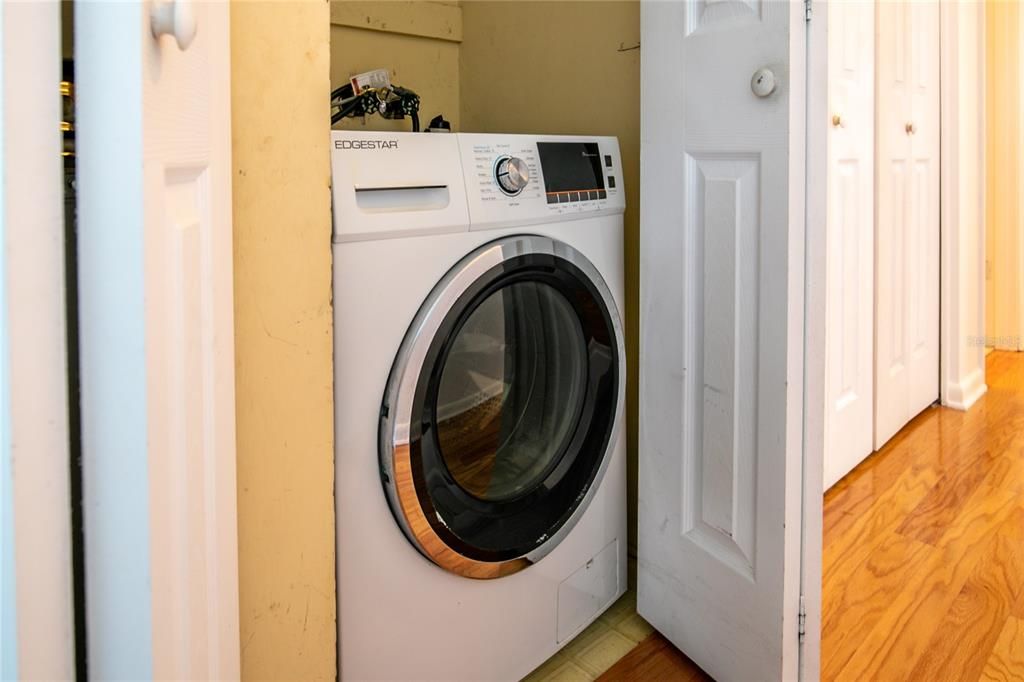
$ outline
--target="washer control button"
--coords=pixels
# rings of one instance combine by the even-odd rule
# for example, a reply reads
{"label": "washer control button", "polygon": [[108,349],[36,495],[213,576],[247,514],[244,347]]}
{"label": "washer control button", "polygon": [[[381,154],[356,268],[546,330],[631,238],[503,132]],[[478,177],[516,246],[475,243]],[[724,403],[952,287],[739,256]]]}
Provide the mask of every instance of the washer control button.
{"label": "washer control button", "polygon": [[529,182],[529,169],[525,161],[517,157],[507,156],[499,158],[495,166],[495,179],[501,191],[510,196],[515,196],[522,192]]}

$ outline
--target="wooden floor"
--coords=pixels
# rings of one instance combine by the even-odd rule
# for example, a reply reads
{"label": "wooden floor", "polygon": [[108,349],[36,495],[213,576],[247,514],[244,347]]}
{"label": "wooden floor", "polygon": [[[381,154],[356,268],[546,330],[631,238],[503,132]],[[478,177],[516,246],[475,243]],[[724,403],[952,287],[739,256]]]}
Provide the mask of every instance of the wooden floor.
{"label": "wooden floor", "polygon": [[[995,353],[988,355],[988,393],[967,413],[934,407],[920,415],[879,452],[869,458],[825,495],[822,680],[964,680],[1024,680],[1024,353]],[[701,680],[699,669],[657,635],[653,635],[606,673],[602,680]]]}

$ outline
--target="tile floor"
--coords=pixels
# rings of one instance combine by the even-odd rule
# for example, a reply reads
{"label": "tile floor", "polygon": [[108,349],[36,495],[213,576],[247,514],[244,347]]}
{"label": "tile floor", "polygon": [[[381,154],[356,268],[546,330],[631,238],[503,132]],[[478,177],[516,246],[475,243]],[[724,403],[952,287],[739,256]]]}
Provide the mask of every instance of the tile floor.
{"label": "tile floor", "polygon": [[630,564],[628,591],[591,625],[570,642],[558,653],[525,678],[524,682],[564,682],[591,681],[596,679],[653,632],[653,628],[636,612],[635,568],[631,559]]}

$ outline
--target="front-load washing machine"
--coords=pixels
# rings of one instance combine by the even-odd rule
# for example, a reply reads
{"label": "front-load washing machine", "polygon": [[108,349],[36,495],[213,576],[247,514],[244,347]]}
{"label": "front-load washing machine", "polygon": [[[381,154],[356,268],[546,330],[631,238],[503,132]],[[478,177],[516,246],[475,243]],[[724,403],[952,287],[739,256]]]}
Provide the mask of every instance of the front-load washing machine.
{"label": "front-load washing machine", "polygon": [[600,615],[626,588],[626,514],[624,393],[622,167],[616,139],[603,137],[336,132],[332,132],[338,623],[339,669],[342,680],[515,680],[529,673]]}

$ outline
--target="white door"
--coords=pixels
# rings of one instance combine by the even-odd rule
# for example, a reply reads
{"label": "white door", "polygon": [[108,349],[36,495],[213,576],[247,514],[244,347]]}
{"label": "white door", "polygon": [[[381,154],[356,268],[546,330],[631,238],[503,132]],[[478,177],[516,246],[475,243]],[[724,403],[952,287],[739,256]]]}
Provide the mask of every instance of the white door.
{"label": "white door", "polygon": [[824,465],[825,489],[831,487],[873,451],[874,383],[873,347],[874,333],[874,2],[862,0],[844,0],[830,3],[828,14],[828,74],[830,129],[828,136],[827,259],[826,394],[826,447]]}
{"label": "white door", "polygon": [[916,415],[939,398],[939,391],[939,103],[939,2],[929,0],[917,2],[879,2],[877,16],[876,223],[876,386],[875,449],[879,448]]}
{"label": "white door", "polygon": [[95,679],[238,679],[239,666],[234,411],[229,31],[227,2],[75,2],[81,346],[84,510],[89,674]]}
{"label": "white door", "polygon": [[[638,607],[641,614],[708,673],[720,680],[796,679],[800,654],[798,620],[801,592],[803,370],[805,72],[806,28],[803,3],[744,1],[643,2],[642,7],[642,139],[639,542]],[[807,566],[807,590],[820,590],[820,567]],[[822,539],[809,532],[810,554],[820,556]]]}

